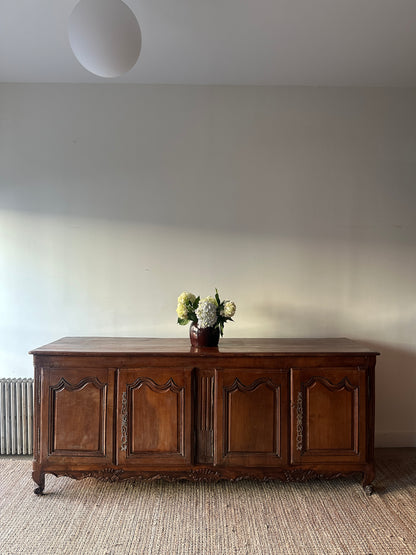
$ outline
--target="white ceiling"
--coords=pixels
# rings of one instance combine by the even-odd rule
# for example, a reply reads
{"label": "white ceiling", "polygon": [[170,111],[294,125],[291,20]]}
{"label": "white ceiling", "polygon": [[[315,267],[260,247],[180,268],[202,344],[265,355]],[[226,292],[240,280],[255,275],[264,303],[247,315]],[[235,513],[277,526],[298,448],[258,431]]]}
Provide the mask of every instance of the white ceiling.
{"label": "white ceiling", "polygon": [[136,65],[129,73],[119,78],[109,80],[91,75],[77,62],[70,49],[67,32],[68,17],[78,0],[0,0],[0,82],[98,82],[186,84],[365,86],[416,86],[416,0],[125,0],[139,20],[143,39],[142,52]]}

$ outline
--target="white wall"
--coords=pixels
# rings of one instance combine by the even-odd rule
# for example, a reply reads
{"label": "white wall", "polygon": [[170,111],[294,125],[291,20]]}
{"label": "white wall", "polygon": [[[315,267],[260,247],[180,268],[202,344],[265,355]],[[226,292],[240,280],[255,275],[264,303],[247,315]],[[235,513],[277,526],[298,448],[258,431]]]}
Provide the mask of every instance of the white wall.
{"label": "white wall", "polygon": [[187,336],[188,329],[176,325],[176,297],[185,289],[207,296],[217,286],[222,296],[237,301],[236,323],[226,324],[225,337],[294,336],[348,336],[383,352],[377,364],[377,444],[382,445],[416,445],[415,393],[416,389],[416,90],[243,87],[196,87],[121,85],[0,85],[0,376],[30,376],[33,364],[26,351],[66,335]]}

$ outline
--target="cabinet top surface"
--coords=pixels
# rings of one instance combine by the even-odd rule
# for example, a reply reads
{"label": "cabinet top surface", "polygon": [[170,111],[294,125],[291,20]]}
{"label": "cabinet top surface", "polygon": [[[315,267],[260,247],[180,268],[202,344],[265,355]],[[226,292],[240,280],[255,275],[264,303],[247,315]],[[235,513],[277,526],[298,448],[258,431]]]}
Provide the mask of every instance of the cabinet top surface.
{"label": "cabinet top surface", "polygon": [[316,356],[324,354],[343,355],[378,355],[378,352],[346,338],[334,338],[304,339],[300,338],[226,339],[220,339],[219,348],[192,348],[188,339],[169,338],[99,337],[65,337],[38,348],[31,350],[29,354],[40,355],[79,355],[86,356],[119,355],[144,355],[167,356],[171,355],[190,356],[219,356],[251,355],[255,356],[264,355],[284,356],[291,355],[309,355]]}

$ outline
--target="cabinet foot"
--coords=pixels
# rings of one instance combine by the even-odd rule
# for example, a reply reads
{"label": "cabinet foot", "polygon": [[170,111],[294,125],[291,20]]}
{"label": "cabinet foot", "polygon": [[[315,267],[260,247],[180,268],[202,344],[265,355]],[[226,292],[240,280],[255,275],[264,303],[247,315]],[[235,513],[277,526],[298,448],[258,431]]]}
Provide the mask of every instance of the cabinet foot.
{"label": "cabinet foot", "polygon": [[38,486],[33,492],[37,495],[43,495],[43,493],[45,485],[45,475],[44,473],[36,472],[32,472],[32,477],[34,481]]}
{"label": "cabinet foot", "polygon": [[374,486],[372,484],[368,484],[364,486],[364,491],[367,496],[371,496],[374,492]]}
{"label": "cabinet foot", "polygon": [[372,483],[375,477],[375,472],[374,465],[373,465],[367,469],[363,474],[362,486],[366,495],[369,496],[373,494],[375,490],[374,491],[374,487]]}

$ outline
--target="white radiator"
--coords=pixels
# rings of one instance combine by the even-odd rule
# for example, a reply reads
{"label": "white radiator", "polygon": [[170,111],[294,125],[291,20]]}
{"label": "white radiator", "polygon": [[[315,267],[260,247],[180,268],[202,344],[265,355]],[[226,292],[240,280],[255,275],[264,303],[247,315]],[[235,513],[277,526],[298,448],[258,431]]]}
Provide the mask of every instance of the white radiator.
{"label": "white radiator", "polygon": [[0,379],[0,455],[24,455],[33,453],[33,379],[25,379],[20,378],[14,379],[7,378],[5,379]]}

